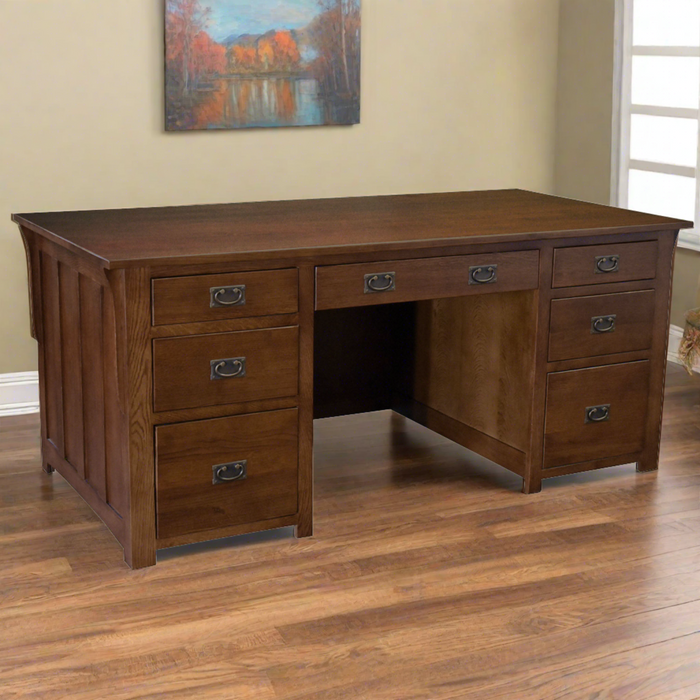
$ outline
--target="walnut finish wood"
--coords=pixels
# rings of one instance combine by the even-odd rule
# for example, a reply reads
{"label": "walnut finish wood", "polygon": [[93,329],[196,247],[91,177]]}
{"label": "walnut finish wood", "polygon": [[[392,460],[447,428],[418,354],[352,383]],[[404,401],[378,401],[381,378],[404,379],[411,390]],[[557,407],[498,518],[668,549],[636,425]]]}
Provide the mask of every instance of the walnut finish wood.
{"label": "walnut finish wood", "polygon": [[[296,396],[298,391],[298,364],[299,360],[298,327],[284,328],[154,340],[153,345],[154,367],[154,406],[156,411],[168,411],[267,399]],[[227,379],[211,380],[211,361],[246,357],[245,375]]]}
{"label": "walnut finish wood", "polygon": [[[538,283],[538,250],[413,260],[385,261],[379,263],[318,267],[317,272],[316,295],[316,309],[321,310],[354,307],[461,296],[534,289]],[[365,275],[381,275],[392,272],[395,276],[395,284],[391,292],[365,293]],[[488,267],[497,265],[496,282],[488,284],[473,284],[470,278],[470,267]]]}
{"label": "walnut finish wood", "polygon": [[528,448],[531,407],[530,393],[534,375],[534,332],[536,325],[536,295],[531,292],[496,293],[419,303],[417,310],[414,371],[412,395],[417,401],[459,422],[523,452]]}
{"label": "walnut finish wood", "polygon": [[[179,324],[249,317],[260,317],[278,314],[292,314],[298,311],[298,274],[296,268],[286,270],[188,276],[153,280],[153,325]],[[245,285],[245,304],[239,305],[212,307],[210,288]]]}
{"label": "walnut finish wood", "polygon": [[[298,417],[296,409],[292,409],[156,427],[156,491],[157,535],[159,540],[195,532],[241,525],[250,522],[294,515],[297,511],[298,475],[297,464],[298,444]],[[241,460],[247,461],[247,475],[245,479],[214,485],[212,467]]]}
{"label": "walnut finish wood", "polygon": [[[576,247],[564,248],[555,250],[553,279],[552,284],[553,288],[614,283],[635,280],[654,279],[657,269],[658,247],[657,242],[639,242],[637,243],[616,243],[597,246]],[[596,266],[596,258],[614,256],[619,257],[619,270],[612,272],[601,272]]]}
{"label": "walnut finish wood", "polygon": [[580,237],[589,234],[620,234],[690,228],[693,223],[519,190],[490,191],[195,206],[146,209],[20,214],[13,215],[13,220],[79,256],[90,255],[96,263],[107,268],[156,265],[217,263],[234,261],[308,257],[339,251],[350,255],[397,250],[428,250],[451,243],[509,243]]}
{"label": "walnut finish wood", "polygon": [[[655,307],[655,290],[552,300],[548,358],[550,362],[641,350],[648,350],[652,344]],[[595,332],[593,318],[604,317],[599,326],[603,332]],[[612,325],[606,319],[614,315],[613,331],[606,331]]]}
{"label": "walnut finish wood", "polygon": [[[94,510],[124,547],[124,559],[133,569],[154,565],[158,548],[274,527],[295,526],[298,538],[314,533],[314,417],[391,408],[517,473],[526,494],[540,491],[543,479],[633,461],[642,472],[657,469],[673,257],[678,229],[690,223],[519,191],[504,191],[98,212],[16,215],[27,251],[33,335],[38,339],[43,469],[49,474],[55,467]],[[189,436],[179,451],[177,473],[185,479],[188,454],[205,451],[210,445],[196,439],[205,424],[241,425],[254,413],[263,426],[278,412],[295,415],[296,467],[265,479],[271,497],[228,510],[181,503],[157,538],[155,434]],[[626,393],[621,428],[616,407],[609,426],[593,426],[605,439],[595,442],[583,431],[581,400],[591,394],[590,405],[615,402]],[[602,344],[591,341],[589,319],[602,301],[616,304],[618,329]],[[247,308],[227,307],[222,313],[210,307],[210,287],[246,284]],[[211,361],[246,356],[246,376],[211,381]],[[365,294],[366,273],[395,272],[396,292]],[[495,284],[469,284],[470,267],[498,265]],[[595,256],[620,254],[620,272],[595,274]],[[290,491],[284,481],[295,482],[296,506],[264,510]],[[601,376],[607,399],[592,392]]]}
{"label": "walnut finish wood", "polygon": [[297,542],[284,530],[160,552],[156,570],[128,572],[109,532],[66,480],[41,473],[37,415],[0,419],[0,516],[3,526],[1,548],[0,693],[9,698],[64,698],[94,700],[117,697],[265,700],[340,698],[344,700],[489,698],[493,700],[597,697],[661,700],[700,697],[700,607],[697,602],[700,570],[699,381],[671,364],[667,382],[660,472],[636,475],[631,465],[580,475],[562,476],[536,497],[518,494],[520,478],[411,422],[377,413],[318,421],[316,429],[316,538]]}
{"label": "walnut finish wood", "polygon": [[[602,367],[553,373],[548,376],[544,453],[544,468],[550,468],[613,456],[640,453],[644,447],[645,438],[650,365],[648,360]],[[601,422],[586,422],[586,409],[600,405],[609,405],[609,419]]]}

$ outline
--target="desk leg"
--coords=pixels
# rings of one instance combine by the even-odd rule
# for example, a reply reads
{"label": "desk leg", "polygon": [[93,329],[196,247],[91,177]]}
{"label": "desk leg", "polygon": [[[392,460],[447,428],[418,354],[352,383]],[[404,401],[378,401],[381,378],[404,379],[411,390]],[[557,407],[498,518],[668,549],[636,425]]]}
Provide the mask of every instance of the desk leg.
{"label": "desk leg", "polygon": [[542,247],[540,254],[540,276],[538,296],[537,330],[533,369],[531,418],[530,427],[530,441],[522,489],[523,494],[540,493],[542,486],[543,444],[544,440],[548,352],[551,298],[552,298],[551,284],[554,252],[552,243]]}
{"label": "desk leg", "polygon": [[314,338],[315,274],[315,266],[299,267],[300,344],[299,351],[299,450],[298,481],[298,523],[295,529],[295,537],[300,538],[313,536],[313,404]]}

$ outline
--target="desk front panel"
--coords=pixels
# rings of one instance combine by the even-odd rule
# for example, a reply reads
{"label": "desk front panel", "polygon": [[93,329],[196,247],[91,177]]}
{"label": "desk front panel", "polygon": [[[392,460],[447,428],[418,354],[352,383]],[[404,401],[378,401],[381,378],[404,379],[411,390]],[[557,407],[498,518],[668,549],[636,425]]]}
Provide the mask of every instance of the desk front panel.
{"label": "desk front panel", "polygon": [[317,267],[316,279],[316,310],[322,310],[444,298],[481,294],[536,289],[539,282],[539,250],[524,251],[405,260],[393,260],[379,262]]}

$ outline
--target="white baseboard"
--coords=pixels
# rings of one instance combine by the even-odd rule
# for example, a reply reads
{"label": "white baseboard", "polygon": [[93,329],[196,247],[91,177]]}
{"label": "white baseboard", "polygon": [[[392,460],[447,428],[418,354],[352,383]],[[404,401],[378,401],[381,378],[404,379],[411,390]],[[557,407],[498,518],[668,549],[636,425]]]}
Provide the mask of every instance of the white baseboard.
{"label": "white baseboard", "polygon": [[0,375],[0,417],[34,413],[39,411],[39,395],[38,372],[23,372]]}
{"label": "white baseboard", "polygon": [[[668,351],[667,357],[668,361],[678,364],[681,364],[678,354],[684,331],[683,328],[673,325],[671,325],[670,329]],[[694,371],[700,373],[700,362],[695,362]]]}

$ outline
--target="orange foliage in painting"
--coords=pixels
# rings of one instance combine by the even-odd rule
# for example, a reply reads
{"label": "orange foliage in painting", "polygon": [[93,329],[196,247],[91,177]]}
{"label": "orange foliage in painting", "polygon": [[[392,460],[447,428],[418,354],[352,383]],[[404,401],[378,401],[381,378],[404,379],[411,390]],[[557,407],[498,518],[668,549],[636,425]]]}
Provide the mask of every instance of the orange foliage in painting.
{"label": "orange foliage in painting", "polygon": [[209,75],[225,72],[227,66],[226,53],[226,48],[213,40],[206,32],[202,31],[195,36],[193,44],[193,56],[195,72],[200,75]]}
{"label": "orange foliage in painting", "polygon": [[282,30],[266,34],[261,37],[251,46],[246,46],[235,44],[230,48],[229,55],[230,68],[234,72],[257,72],[294,71],[300,66],[301,56],[296,41],[290,31]]}

